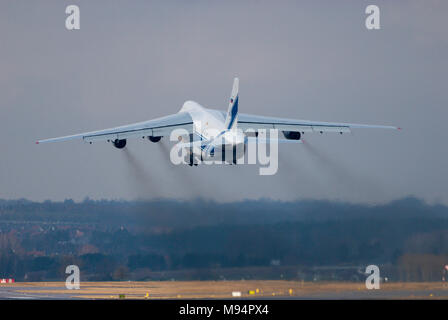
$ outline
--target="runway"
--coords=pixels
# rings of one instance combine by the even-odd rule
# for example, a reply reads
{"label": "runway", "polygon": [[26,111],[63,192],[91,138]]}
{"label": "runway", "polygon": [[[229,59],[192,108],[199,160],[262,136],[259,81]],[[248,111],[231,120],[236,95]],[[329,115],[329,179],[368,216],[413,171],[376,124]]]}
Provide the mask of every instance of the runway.
{"label": "runway", "polygon": [[[448,285],[440,282],[427,283],[390,283],[382,284],[379,290],[366,290],[364,283],[344,283],[340,282],[312,283],[293,281],[252,281],[159,281],[137,282],[81,282],[80,290],[67,290],[64,282],[28,282],[9,284],[1,284],[0,289],[0,299],[34,300],[39,299],[51,300],[70,299],[267,299],[310,300],[328,299],[332,300],[347,299],[448,299]],[[242,296],[237,298],[232,296],[232,292],[239,292]]]}

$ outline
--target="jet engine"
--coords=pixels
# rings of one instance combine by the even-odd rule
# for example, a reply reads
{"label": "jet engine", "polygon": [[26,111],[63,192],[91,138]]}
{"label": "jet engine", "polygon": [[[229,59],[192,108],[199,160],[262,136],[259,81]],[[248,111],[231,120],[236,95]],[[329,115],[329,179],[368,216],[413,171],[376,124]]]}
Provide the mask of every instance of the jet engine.
{"label": "jet engine", "polygon": [[160,136],[148,136],[148,138],[151,142],[155,143],[160,141],[162,137]]}
{"label": "jet engine", "polygon": [[117,139],[113,141],[114,146],[119,149],[123,149],[126,145],[127,140],[125,139]]}
{"label": "jet engine", "polygon": [[291,140],[300,140],[301,138],[301,133],[296,131],[283,131],[283,133],[286,139]]}

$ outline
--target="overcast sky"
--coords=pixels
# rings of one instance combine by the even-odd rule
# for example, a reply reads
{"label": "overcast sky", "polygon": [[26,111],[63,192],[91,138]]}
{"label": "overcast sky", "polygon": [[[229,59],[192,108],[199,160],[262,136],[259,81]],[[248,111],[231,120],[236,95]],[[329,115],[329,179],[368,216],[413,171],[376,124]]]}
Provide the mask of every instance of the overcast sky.
{"label": "overcast sky", "polygon": [[[223,201],[260,197],[287,200],[310,198],[376,203],[411,195],[421,197],[428,201],[448,203],[447,134],[448,106],[448,35],[446,25],[448,2],[444,1],[144,1],[10,1],[0,2],[0,198],[12,199],[53,200],[93,198],[124,199],[161,197],[176,198],[200,197]],[[129,140],[126,153],[107,143],[85,144],[79,141],[35,146],[35,140],[116,126],[149,119],[177,112],[185,100],[192,99],[207,107],[226,109],[234,76],[240,77],[240,112],[299,119],[396,125],[403,127],[403,131],[358,130],[349,135],[306,135],[308,146],[280,146],[280,168],[275,176],[259,176],[257,166],[175,167],[169,163],[168,144],[155,144],[139,139]],[[78,4],[81,11],[81,29],[76,31],[65,30],[65,7],[70,4]],[[381,11],[381,29],[370,31],[365,28],[365,9],[368,4],[377,4]]]}

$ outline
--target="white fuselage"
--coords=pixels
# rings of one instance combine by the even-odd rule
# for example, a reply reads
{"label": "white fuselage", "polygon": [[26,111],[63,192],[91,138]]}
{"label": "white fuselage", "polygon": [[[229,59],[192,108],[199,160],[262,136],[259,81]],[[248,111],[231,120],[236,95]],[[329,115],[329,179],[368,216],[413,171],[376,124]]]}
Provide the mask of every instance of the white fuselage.
{"label": "white fuselage", "polygon": [[208,157],[214,153],[215,149],[220,149],[224,146],[233,148],[245,144],[245,136],[241,131],[233,129],[227,129],[225,126],[225,114],[219,110],[208,109],[193,101],[186,101],[179,112],[185,112],[189,113],[193,121],[193,135],[195,140],[201,140],[201,144],[194,148],[193,149],[195,154],[204,157]]}

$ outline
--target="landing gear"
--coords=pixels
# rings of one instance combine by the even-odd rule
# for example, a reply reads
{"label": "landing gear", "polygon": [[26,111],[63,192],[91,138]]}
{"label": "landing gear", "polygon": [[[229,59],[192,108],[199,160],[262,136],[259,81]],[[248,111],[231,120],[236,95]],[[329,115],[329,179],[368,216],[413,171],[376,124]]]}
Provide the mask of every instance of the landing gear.
{"label": "landing gear", "polygon": [[236,165],[237,163],[237,150],[235,145],[233,148],[233,154],[232,154],[233,156],[232,163]]}
{"label": "landing gear", "polygon": [[193,165],[197,166],[197,163],[195,163],[194,158],[194,154],[192,149],[191,148],[190,153],[188,157],[188,164],[189,166],[193,166]]}

